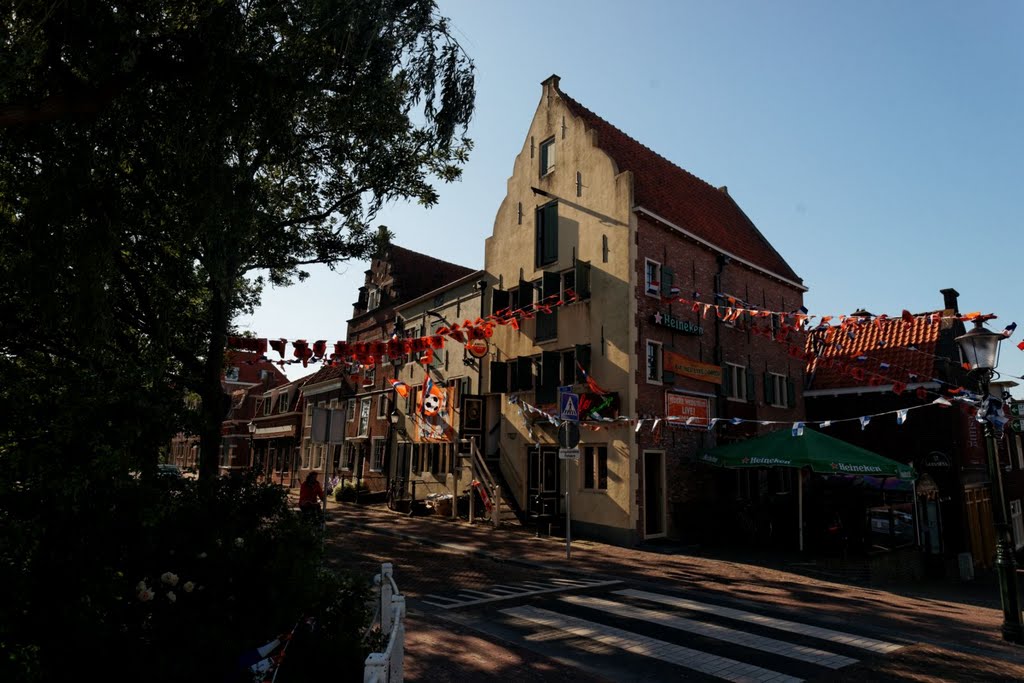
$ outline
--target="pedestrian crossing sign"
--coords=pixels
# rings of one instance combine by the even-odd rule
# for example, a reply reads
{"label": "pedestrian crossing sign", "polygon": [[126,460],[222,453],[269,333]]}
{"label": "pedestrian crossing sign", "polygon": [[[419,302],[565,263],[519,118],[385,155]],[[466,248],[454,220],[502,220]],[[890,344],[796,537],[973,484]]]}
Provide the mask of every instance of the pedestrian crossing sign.
{"label": "pedestrian crossing sign", "polygon": [[561,392],[559,395],[559,419],[577,422],[579,421],[579,395],[571,392]]}

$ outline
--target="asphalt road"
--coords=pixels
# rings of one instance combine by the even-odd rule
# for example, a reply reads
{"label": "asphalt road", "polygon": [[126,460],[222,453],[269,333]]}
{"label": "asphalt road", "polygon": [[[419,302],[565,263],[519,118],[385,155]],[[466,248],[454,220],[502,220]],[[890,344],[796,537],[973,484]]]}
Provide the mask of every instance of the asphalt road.
{"label": "asphalt road", "polygon": [[[627,681],[637,680],[832,681],[1024,681],[1024,665],[973,649],[923,630],[919,637],[911,628],[888,628],[868,618],[852,617],[816,598],[808,605],[809,594],[782,599],[764,580],[729,577],[725,562],[714,582],[684,574],[630,571],[594,562],[574,568],[523,564],[500,536],[493,536],[493,555],[486,542],[464,547],[457,543],[460,536],[480,538],[478,529],[440,522],[452,549],[416,542],[339,508],[328,525],[329,559],[337,566],[373,575],[383,561],[394,563],[396,581],[409,602],[406,680],[532,680]],[[392,525],[411,535],[431,530],[417,522],[378,517],[374,523]],[[877,591],[865,590],[864,599],[873,599]],[[722,580],[729,579],[728,590],[719,590]]]}

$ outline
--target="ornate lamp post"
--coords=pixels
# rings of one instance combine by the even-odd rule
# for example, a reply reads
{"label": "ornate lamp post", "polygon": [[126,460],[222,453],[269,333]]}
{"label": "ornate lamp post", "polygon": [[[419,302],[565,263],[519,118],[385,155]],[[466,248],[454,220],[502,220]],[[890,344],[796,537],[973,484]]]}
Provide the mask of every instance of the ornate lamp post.
{"label": "ornate lamp post", "polygon": [[256,468],[256,461],[254,447],[254,437],[256,430],[256,423],[252,420],[248,424],[249,444],[250,469]]}
{"label": "ornate lamp post", "polygon": [[[1020,596],[1016,573],[1016,564],[1013,552],[995,440],[995,433],[991,420],[985,419],[982,423],[985,436],[993,500],[992,511],[996,536],[996,562],[1003,613],[1002,635],[1004,640],[1019,643],[1024,642],[1024,631],[1022,627]],[[965,361],[971,368],[969,374],[977,379],[982,396],[979,417],[986,418],[989,396],[989,386],[998,362],[999,346],[1004,336],[984,328],[982,320],[976,320],[974,328],[956,339]]]}

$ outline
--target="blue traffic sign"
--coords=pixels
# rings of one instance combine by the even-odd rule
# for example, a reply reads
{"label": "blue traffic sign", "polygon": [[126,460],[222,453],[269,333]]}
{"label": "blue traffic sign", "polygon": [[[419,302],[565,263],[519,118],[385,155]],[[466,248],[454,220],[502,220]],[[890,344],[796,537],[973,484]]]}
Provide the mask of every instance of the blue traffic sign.
{"label": "blue traffic sign", "polygon": [[579,422],[579,395],[569,392],[561,392],[559,395],[559,415],[560,419],[575,422]]}

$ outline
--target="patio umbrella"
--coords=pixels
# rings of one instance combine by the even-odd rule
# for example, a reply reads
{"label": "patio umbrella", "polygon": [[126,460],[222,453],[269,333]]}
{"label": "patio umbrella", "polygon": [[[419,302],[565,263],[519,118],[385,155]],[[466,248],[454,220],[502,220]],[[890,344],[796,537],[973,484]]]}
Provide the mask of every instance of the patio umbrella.
{"label": "patio umbrella", "polygon": [[[789,429],[774,432],[740,442],[701,452],[700,461],[719,467],[733,468],[782,467],[804,468],[809,466],[813,472],[824,474],[841,474],[880,477],[894,476],[900,479],[913,480],[915,475],[913,468],[836,438],[808,429],[801,430],[797,436]],[[798,496],[799,548],[803,551],[802,478],[798,476]]]}

